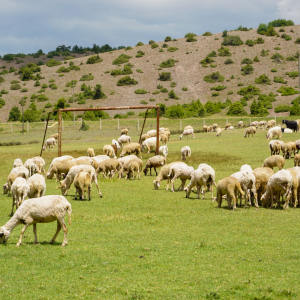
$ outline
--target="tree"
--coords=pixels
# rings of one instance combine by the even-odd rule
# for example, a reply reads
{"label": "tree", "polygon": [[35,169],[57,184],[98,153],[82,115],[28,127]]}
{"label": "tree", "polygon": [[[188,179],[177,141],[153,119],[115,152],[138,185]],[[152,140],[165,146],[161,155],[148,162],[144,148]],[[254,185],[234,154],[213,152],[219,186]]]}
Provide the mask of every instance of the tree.
{"label": "tree", "polygon": [[96,86],[94,88],[94,92],[93,99],[100,99],[105,97],[105,95],[102,91],[102,86],[100,84],[96,84]]}
{"label": "tree", "polygon": [[298,101],[294,101],[292,108],[290,110],[290,115],[293,115],[300,116],[300,106]]}
{"label": "tree", "polygon": [[229,109],[227,113],[227,115],[232,116],[243,116],[247,115],[247,113],[244,109],[242,103],[237,101],[238,102],[236,102],[231,105],[230,105]]}
{"label": "tree", "polygon": [[8,121],[18,121],[20,119],[21,113],[18,107],[16,106],[14,106],[11,110],[9,114],[9,117]]}

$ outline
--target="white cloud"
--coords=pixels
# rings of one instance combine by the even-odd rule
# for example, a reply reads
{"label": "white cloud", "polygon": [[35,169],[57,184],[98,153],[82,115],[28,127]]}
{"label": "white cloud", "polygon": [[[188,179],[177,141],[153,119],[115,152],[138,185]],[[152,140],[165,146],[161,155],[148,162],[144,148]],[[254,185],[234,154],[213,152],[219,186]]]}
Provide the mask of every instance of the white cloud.
{"label": "white cloud", "polygon": [[299,0],[282,0],[277,3],[277,4],[280,15],[281,18],[290,20],[294,21],[295,24],[300,24],[300,4]]}

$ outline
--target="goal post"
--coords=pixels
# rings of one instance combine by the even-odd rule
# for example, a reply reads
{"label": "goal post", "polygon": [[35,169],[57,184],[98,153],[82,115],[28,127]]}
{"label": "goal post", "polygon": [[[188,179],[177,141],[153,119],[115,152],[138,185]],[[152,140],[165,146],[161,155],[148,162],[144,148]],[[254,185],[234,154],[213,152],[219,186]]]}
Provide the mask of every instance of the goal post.
{"label": "goal post", "polygon": [[[142,129],[140,134],[140,138],[139,141],[140,143],[147,115],[148,109],[156,109],[156,121],[157,119],[156,126],[157,124],[156,129],[157,133],[156,138],[157,138],[156,143],[156,155],[160,154],[159,153],[159,109],[160,107],[156,105],[157,106],[128,106],[112,107],[108,107],[86,108],[67,108],[56,110],[58,113],[58,157],[62,156],[61,155],[61,149],[62,143],[61,139],[62,135],[62,122],[61,113],[64,112],[87,111],[108,110],[117,110],[138,109],[147,109]],[[44,144],[47,131],[49,119],[51,113],[56,112],[54,111],[53,111],[48,113],[48,114],[45,131],[42,146],[42,148]],[[42,150],[41,148],[40,156],[42,156]]]}

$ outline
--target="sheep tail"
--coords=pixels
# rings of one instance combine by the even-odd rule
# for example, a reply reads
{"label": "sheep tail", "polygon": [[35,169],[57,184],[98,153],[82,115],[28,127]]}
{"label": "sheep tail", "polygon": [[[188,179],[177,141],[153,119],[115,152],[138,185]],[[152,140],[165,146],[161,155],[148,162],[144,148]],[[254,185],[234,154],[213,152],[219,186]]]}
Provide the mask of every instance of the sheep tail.
{"label": "sheep tail", "polygon": [[69,225],[71,225],[71,214],[72,212],[71,205],[68,205],[67,208],[69,221]]}

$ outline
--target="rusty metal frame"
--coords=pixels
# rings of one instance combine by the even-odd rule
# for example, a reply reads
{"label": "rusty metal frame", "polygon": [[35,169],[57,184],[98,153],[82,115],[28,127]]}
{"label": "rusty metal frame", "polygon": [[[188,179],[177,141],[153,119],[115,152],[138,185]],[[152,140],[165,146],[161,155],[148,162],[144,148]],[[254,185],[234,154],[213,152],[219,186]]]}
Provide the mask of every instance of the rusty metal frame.
{"label": "rusty metal frame", "polygon": [[[160,154],[159,153],[159,106],[122,106],[118,107],[108,107],[86,108],[68,108],[56,110],[48,113],[48,116],[42,146],[43,147],[45,140],[48,124],[50,114],[56,111],[58,112],[58,157],[62,156],[61,155],[61,148],[62,126],[62,122],[61,113],[63,112],[74,111],[86,111],[105,110],[113,110],[134,109],[147,109],[143,125],[140,136],[139,143],[141,140],[141,138],[143,131],[145,123],[147,117],[148,109],[156,109],[157,113],[156,117],[157,121],[157,129],[156,127],[157,132],[156,155]],[[40,156],[42,156],[42,148],[41,151]]]}

